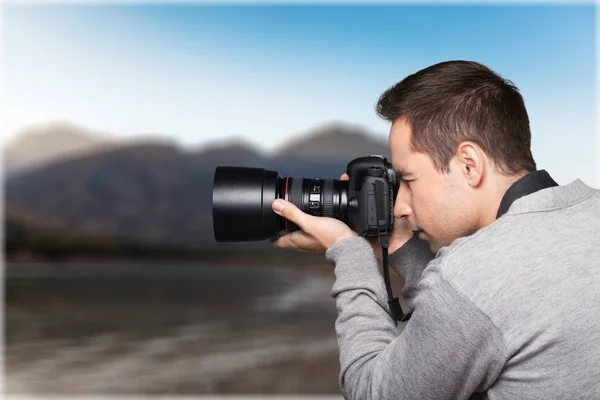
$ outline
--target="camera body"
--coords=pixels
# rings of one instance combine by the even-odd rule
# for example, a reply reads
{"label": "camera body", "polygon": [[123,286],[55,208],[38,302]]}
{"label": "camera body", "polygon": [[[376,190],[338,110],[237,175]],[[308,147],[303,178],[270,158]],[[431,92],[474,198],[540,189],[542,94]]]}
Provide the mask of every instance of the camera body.
{"label": "camera body", "polygon": [[394,218],[393,214],[394,202],[399,186],[395,172],[392,167],[383,156],[377,155],[357,158],[349,162],[346,172],[349,176],[348,195],[348,208],[347,225],[359,235],[368,237],[377,236],[381,233],[390,233],[393,229]]}

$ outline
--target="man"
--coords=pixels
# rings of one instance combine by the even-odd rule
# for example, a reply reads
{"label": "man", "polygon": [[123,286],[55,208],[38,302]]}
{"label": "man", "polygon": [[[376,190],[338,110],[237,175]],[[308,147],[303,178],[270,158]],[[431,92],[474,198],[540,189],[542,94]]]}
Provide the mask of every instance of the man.
{"label": "man", "polygon": [[392,123],[389,138],[392,162],[402,179],[394,207],[395,225],[390,247],[390,264],[406,281],[403,294],[414,314],[400,335],[388,310],[386,293],[372,246],[339,220],[306,215],[289,202],[275,200],[273,210],[296,224],[303,230],[284,236],[272,243],[277,247],[325,253],[326,258],[335,265],[336,280],[332,290],[339,312],[336,324],[340,355],[340,386],[346,399],[462,399],[479,396],[494,399],[600,399],[600,192],[578,180],[559,187],[545,171],[537,171],[531,152],[529,122],[524,102],[516,87],[483,65],[474,62],[454,61],[436,64],[407,77],[382,95],[377,105],[378,114]]}

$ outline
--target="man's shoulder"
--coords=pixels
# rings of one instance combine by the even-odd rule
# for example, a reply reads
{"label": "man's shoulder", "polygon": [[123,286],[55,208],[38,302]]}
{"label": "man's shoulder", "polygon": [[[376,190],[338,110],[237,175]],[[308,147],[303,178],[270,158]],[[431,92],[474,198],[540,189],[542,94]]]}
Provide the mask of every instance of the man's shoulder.
{"label": "man's shoulder", "polygon": [[[529,260],[534,261],[553,253],[552,248],[563,248],[567,251],[575,245],[589,246],[588,240],[583,240],[578,234],[592,237],[600,226],[600,190],[594,189],[584,186],[586,192],[565,200],[566,192],[558,192],[553,196],[545,196],[553,201],[552,205],[540,200],[536,207],[520,208],[520,212],[511,211],[491,224],[470,235],[457,239],[448,246],[440,249],[436,255],[437,264],[447,277],[461,277],[464,273],[473,274],[478,271],[489,274],[494,265],[502,265],[502,269],[518,268]],[[582,189],[575,185],[569,185],[573,188]],[[562,197],[561,201],[556,199]]]}
{"label": "man's shoulder", "polygon": [[507,290],[514,292],[518,286],[528,286],[532,282],[552,280],[559,282],[563,275],[570,276],[575,273],[566,266],[589,264],[590,259],[597,260],[600,255],[600,248],[597,241],[597,232],[600,227],[600,198],[597,191],[589,191],[578,199],[560,207],[540,207],[506,215],[471,235],[457,239],[450,245],[439,250],[428,274],[438,275],[449,282],[471,299],[486,298]]}
{"label": "man's shoulder", "polygon": [[533,235],[524,235],[523,231],[532,225],[531,215],[523,218],[502,218],[471,235],[459,238],[452,242],[449,246],[441,248],[437,253],[434,260],[427,269],[427,275],[437,276],[447,281],[458,290],[472,300],[482,295],[486,296],[506,285],[510,285],[514,277],[522,267],[521,261],[528,256],[528,252],[534,245],[535,239]]}
{"label": "man's shoulder", "polygon": [[491,262],[493,258],[505,255],[507,250],[516,251],[519,250],[511,246],[510,239],[505,236],[511,230],[504,221],[496,221],[489,226],[479,230],[471,235],[462,237],[455,240],[448,246],[441,248],[437,253],[435,258],[436,262],[436,267],[443,271],[446,276],[450,277],[466,269],[471,271],[475,268],[483,263]]}

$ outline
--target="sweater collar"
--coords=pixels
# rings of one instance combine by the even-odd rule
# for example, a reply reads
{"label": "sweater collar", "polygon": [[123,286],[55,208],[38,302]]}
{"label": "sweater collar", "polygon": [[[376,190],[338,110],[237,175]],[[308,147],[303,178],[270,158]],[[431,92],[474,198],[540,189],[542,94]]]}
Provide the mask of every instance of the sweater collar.
{"label": "sweater collar", "polygon": [[522,177],[511,185],[502,198],[497,214],[496,218],[499,218],[508,211],[514,201],[522,197],[529,195],[546,188],[558,186],[558,185],[545,170],[544,170],[530,172]]}

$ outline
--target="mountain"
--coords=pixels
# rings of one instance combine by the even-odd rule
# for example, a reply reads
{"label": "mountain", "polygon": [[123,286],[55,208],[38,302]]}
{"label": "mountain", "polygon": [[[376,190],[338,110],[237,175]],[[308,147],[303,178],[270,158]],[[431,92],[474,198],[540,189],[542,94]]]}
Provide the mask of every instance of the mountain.
{"label": "mountain", "polygon": [[[381,154],[390,159],[389,147],[384,139],[380,140],[375,139],[372,133],[359,126],[339,123],[330,123],[300,135],[274,151],[274,156],[287,157],[314,158],[324,159],[325,158],[353,158],[373,154]],[[368,150],[369,154],[364,153]]]}
{"label": "mountain", "polygon": [[[6,206],[28,210],[32,215],[51,216],[74,231],[130,238],[148,243],[162,243],[193,248],[270,248],[269,243],[226,244],[214,242],[212,222],[212,187],[215,168],[220,165],[260,167],[277,171],[281,177],[288,176],[311,178],[338,178],[353,157],[385,153],[386,146],[368,137],[366,132],[350,128],[346,131],[341,124],[320,128],[272,154],[266,154],[245,143],[214,143],[193,151],[162,143],[133,144],[107,147],[32,168],[6,181]],[[331,146],[332,154],[323,153],[325,145]]]}
{"label": "mountain", "polygon": [[207,169],[214,168],[218,165],[245,166],[253,166],[257,167],[261,166],[264,161],[269,158],[269,154],[262,151],[240,139],[227,142],[223,142],[207,144],[200,149],[188,152],[193,164],[195,167]]}
{"label": "mountain", "polygon": [[72,156],[76,156],[93,152],[98,150],[116,147],[117,142],[108,136],[89,131],[76,125],[64,122],[54,122],[52,123],[33,126],[22,131],[10,142],[6,146],[4,150],[6,170],[10,172],[22,171],[29,168],[43,165]]}
{"label": "mountain", "polygon": [[16,205],[42,215],[51,215],[66,222],[76,230],[117,234],[159,242],[166,241],[180,234],[195,235],[194,226],[203,226],[207,224],[205,213],[197,213],[197,205],[201,203],[206,210],[206,199],[201,198],[207,187],[206,178],[201,172],[191,167],[189,158],[179,149],[172,146],[147,144],[126,146],[68,159],[44,167],[31,170],[14,179],[8,180],[6,186],[6,200],[8,205]]}

